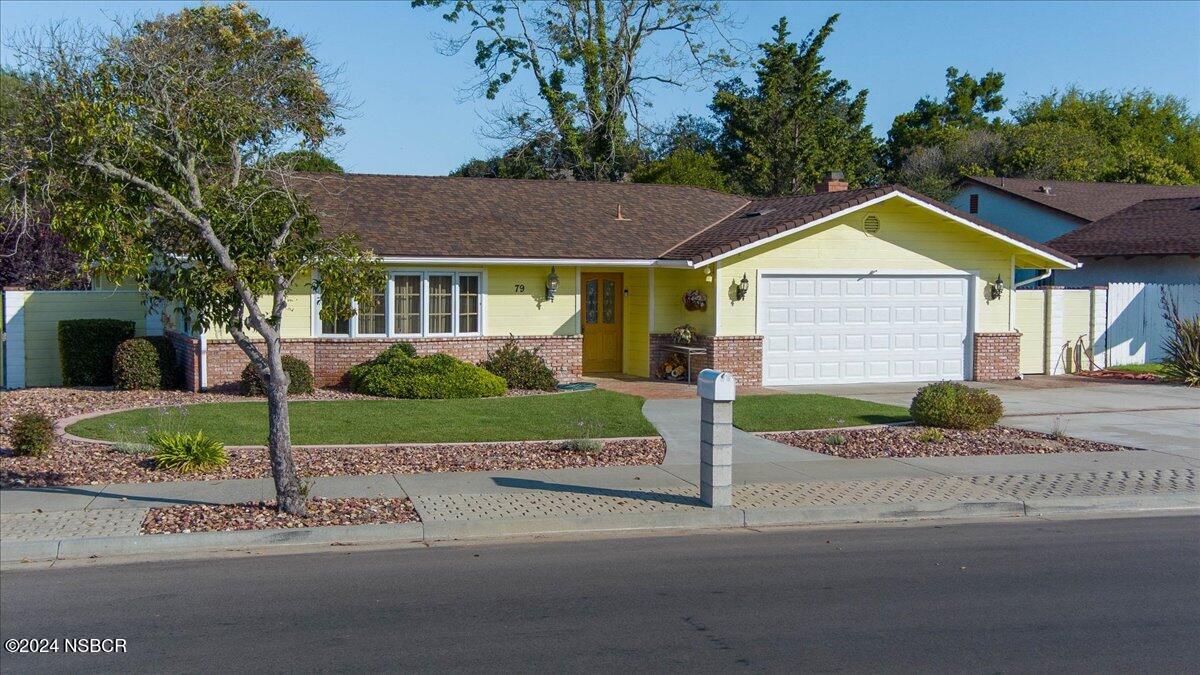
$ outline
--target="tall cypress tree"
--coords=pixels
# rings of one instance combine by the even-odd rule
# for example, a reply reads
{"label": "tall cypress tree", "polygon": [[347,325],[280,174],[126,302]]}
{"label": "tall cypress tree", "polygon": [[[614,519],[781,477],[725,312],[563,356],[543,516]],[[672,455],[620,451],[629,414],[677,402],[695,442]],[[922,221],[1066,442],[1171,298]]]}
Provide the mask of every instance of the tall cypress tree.
{"label": "tall cypress tree", "polygon": [[791,42],[785,17],[774,26],[775,40],[759,45],[764,54],[755,67],[756,84],[752,87],[737,79],[720,83],[711,107],[722,128],[717,147],[724,167],[736,189],[746,195],[777,196],[808,193],[826,171],[842,171],[853,187],[872,182],[879,174],[873,158],[876,146],[870,125],[864,124],[867,90],[860,90],[852,96],[849,82],[835,78],[825,66],[821,52],[839,16],[833,14],[820,29],[809,33],[801,43]]}

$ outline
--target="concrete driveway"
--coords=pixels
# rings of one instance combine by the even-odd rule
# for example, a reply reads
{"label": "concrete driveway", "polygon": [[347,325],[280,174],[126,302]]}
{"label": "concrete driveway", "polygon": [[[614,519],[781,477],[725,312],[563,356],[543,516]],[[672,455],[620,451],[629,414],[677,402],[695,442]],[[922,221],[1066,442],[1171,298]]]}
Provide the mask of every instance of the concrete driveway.
{"label": "concrete driveway", "polygon": [[[1030,376],[1026,380],[967,384],[986,388],[1002,398],[1007,414],[1000,423],[1012,427],[1049,433],[1057,428],[1067,435],[1200,459],[1200,389],[1171,385],[1097,380],[1073,376]],[[902,383],[791,387],[777,387],[792,393],[823,393],[907,407],[921,383]]]}

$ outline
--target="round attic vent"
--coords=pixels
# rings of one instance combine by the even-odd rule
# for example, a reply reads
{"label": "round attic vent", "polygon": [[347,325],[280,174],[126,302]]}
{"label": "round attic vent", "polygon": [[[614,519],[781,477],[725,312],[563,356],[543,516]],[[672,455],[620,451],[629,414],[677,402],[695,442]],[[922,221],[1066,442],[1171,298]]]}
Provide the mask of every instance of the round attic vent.
{"label": "round attic vent", "polygon": [[864,218],[863,226],[864,231],[869,234],[874,234],[878,232],[880,228],[880,220],[874,215],[869,215]]}

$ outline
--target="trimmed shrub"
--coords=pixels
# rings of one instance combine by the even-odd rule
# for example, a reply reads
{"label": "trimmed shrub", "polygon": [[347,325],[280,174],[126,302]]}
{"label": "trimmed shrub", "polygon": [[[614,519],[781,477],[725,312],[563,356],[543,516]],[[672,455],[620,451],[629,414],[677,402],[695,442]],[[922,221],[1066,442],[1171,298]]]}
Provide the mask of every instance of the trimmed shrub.
{"label": "trimmed shrub", "polygon": [[[312,394],[315,388],[315,380],[311,369],[305,361],[289,355],[283,355],[281,359],[284,371],[289,375],[288,395]],[[242,372],[240,382],[241,391],[243,395],[252,396],[266,396],[265,384],[253,364],[248,363]]]}
{"label": "trimmed shrub", "polygon": [[100,386],[113,384],[113,362],[116,349],[120,343],[134,337],[135,322],[110,319],[76,319],[60,321],[57,328],[62,376],[64,386]]}
{"label": "trimmed shrub", "polygon": [[118,389],[127,390],[153,390],[174,388],[178,381],[174,348],[170,341],[161,336],[148,336],[125,340],[117,346],[113,359],[113,382]]}
{"label": "trimmed shrub", "polygon": [[13,453],[19,456],[28,456],[39,457],[49,452],[53,447],[55,438],[53,422],[49,417],[42,413],[27,413],[17,416],[14,420],[9,430]]}
{"label": "trimmed shrub", "polygon": [[914,421],[921,426],[956,429],[977,430],[989,427],[995,424],[1003,414],[1003,405],[998,397],[985,390],[972,388],[956,382],[939,382],[922,387],[913,398],[909,412]]}
{"label": "trimmed shrub", "polygon": [[1189,317],[1183,316],[1176,298],[1164,292],[1162,298],[1163,315],[1172,331],[1163,342],[1165,357],[1162,361],[1162,373],[1167,379],[1179,382],[1192,387],[1200,387],[1200,316]]}
{"label": "trimmed shrub", "polygon": [[478,365],[505,380],[509,388],[528,390],[554,390],[558,383],[553,372],[539,355],[537,349],[532,350],[521,348],[515,340],[510,339],[499,349],[489,354],[489,358]]}
{"label": "trimmed shrub", "polygon": [[184,473],[206,471],[228,465],[228,457],[223,444],[204,435],[201,430],[192,434],[180,432],[173,433],[155,432],[149,438],[154,450],[153,460],[157,469]]}
{"label": "trimmed shrub", "polygon": [[377,396],[414,399],[478,398],[503,395],[507,388],[504,379],[480,367],[467,363],[445,354],[436,354],[422,357],[414,356],[412,346],[405,343],[398,343],[370,361],[352,367],[349,372],[349,380],[352,391]]}

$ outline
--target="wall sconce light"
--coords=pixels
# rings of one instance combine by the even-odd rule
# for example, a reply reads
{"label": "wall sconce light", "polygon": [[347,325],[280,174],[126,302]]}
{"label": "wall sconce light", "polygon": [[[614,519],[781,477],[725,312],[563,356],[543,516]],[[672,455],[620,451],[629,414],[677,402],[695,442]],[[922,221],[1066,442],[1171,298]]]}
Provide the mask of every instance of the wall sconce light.
{"label": "wall sconce light", "polygon": [[744,300],[749,290],[749,282],[745,273],[742,278],[738,283],[736,291],[736,301]]}
{"label": "wall sconce light", "polygon": [[554,266],[552,266],[551,270],[546,279],[546,300],[553,301],[559,285],[560,280],[557,274]]}
{"label": "wall sconce light", "polygon": [[1004,283],[1002,277],[998,274],[996,280],[989,285],[987,294],[989,299],[994,301],[1001,298],[1004,290]]}

